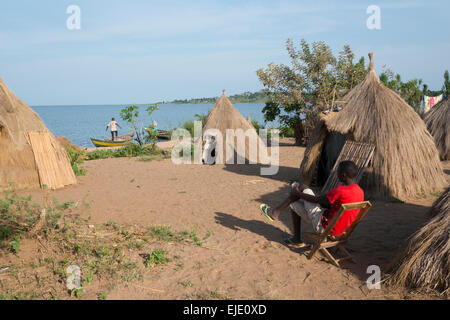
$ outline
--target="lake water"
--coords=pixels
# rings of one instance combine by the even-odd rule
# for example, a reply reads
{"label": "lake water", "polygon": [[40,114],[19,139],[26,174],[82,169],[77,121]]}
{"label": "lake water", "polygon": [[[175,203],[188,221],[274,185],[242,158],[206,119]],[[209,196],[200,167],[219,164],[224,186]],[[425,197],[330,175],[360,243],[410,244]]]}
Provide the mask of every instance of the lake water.
{"label": "lake water", "polygon": [[[119,135],[130,133],[132,131],[120,117],[120,112],[126,105],[87,105],[83,106],[36,106],[31,108],[37,112],[48,128],[55,136],[66,136],[73,144],[84,147],[93,147],[90,137],[99,139],[110,138],[110,133],[105,131],[107,124],[113,116],[123,129],[119,131]],[[207,114],[214,104],[169,104],[167,105],[159,105],[159,109],[153,112],[151,119],[145,121],[146,126],[155,119],[158,123],[158,129],[171,129],[176,128],[186,121],[193,119],[196,114]],[[244,117],[250,116],[251,120],[255,120],[262,124],[264,123],[262,111],[264,104],[233,104]],[[146,106],[140,105],[140,118],[144,118]],[[272,126],[276,124],[267,122],[266,126]]]}

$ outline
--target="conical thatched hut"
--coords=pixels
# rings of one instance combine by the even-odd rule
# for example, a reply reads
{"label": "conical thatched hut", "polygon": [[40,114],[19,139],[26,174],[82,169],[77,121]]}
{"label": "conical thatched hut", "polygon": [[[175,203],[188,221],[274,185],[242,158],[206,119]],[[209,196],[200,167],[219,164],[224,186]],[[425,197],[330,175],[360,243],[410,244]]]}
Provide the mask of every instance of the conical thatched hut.
{"label": "conical thatched hut", "polygon": [[39,117],[34,111],[11,92],[0,77],[0,188],[6,187],[11,183],[18,189],[46,186],[53,189],[76,183],[76,179],[71,167],[67,154],[58,143]]}
{"label": "conical thatched hut", "polygon": [[447,98],[440,102],[431,109],[425,116],[424,120],[426,124],[429,131],[434,138],[435,143],[440,155],[441,160],[450,160],[450,95]]}
{"label": "conical thatched hut", "polygon": [[450,296],[450,188],[448,188],[444,194],[434,203],[430,213],[432,219],[424,226],[419,231],[414,234],[407,248],[394,266],[389,282],[393,285],[403,287],[407,287],[413,289],[432,290],[444,295]]}
{"label": "conical thatched hut", "polygon": [[374,144],[375,148],[373,158],[360,183],[367,196],[378,198],[387,198],[396,197],[400,199],[422,195],[442,190],[446,185],[438,153],[432,138],[420,116],[397,94],[383,85],[375,73],[373,63],[373,54],[369,54],[371,60],[370,65],[370,70],[365,80],[349,92],[342,100],[343,110],[335,112],[321,118],[316,127],[308,144],[300,169],[301,176],[306,183],[310,183],[315,179],[319,184],[324,183],[346,139]]}
{"label": "conical thatched hut", "polygon": [[[219,146],[221,142],[223,153],[216,149],[217,158],[215,163],[235,163],[239,157],[245,161],[252,160],[251,162],[258,162],[258,154],[260,146],[265,146],[252,124],[244,118],[241,114],[232,104],[226,95],[225,90],[223,90],[223,95],[217,101],[206,117],[203,129],[203,136],[208,135],[214,135]],[[245,144],[241,143],[238,144],[239,140],[236,136],[232,140],[227,138],[227,131],[238,133],[245,134]],[[233,146],[229,149],[233,151],[233,154],[227,153],[227,145]]]}

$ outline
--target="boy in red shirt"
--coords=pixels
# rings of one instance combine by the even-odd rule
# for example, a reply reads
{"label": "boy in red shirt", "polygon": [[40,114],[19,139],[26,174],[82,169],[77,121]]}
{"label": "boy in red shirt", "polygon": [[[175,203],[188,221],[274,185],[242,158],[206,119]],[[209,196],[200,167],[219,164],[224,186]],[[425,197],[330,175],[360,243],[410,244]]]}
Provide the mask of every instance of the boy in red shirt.
{"label": "boy in red shirt", "polygon": [[[358,169],[354,162],[350,161],[343,161],[339,163],[337,171],[338,179],[345,185],[334,188],[325,195],[319,196],[315,196],[311,189],[306,185],[297,183],[292,186],[290,197],[274,210],[265,204],[261,204],[260,209],[263,214],[271,221],[277,220],[283,209],[290,205],[294,229],[294,236],[284,240],[287,244],[297,247],[303,247],[307,246],[301,241],[301,219],[305,220],[311,223],[316,233],[322,233],[326,228],[333,217],[338,211],[342,204],[360,202],[364,201],[364,193],[355,180]],[[346,229],[353,221],[359,213],[359,209],[346,211],[336,224],[330,234],[333,236],[338,237],[342,235]]]}

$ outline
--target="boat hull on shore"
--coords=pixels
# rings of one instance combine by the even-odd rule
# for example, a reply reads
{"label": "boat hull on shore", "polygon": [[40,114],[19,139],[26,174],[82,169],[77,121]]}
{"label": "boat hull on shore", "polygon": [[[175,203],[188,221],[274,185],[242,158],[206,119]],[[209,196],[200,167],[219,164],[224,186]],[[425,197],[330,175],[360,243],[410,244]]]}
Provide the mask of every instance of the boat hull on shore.
{"label": "boat hull on shore", "polygon": [[106,147],[119,147],[128,145],[132,143],[133,139],[134,133],[126,135],[118,137],[114,140],[115,141],[109,139],[105,140],[99,139],[90,138],[92,142],[97,148]]}

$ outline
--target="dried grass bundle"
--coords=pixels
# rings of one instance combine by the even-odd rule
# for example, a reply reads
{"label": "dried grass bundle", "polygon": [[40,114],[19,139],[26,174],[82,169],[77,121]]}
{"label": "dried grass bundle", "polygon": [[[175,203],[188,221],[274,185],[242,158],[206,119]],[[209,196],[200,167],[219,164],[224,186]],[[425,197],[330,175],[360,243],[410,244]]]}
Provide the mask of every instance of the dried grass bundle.
{"label": "dried grass bundle", "polygon": [[450,95],[447,98],[440,102],[435,106],[425,115],[424,120],[426,124],[429,131],[434,138],[435,143],[440,155],[441,160],[450,160]]}
{"label": "dried grass bundle", "polygon": [[[63,169],[70,168],[70,163],[66,153],[56,142],[55,138],[46,127],[38,115],[12,92],[0,78],[0,188],[7,188],[12,181],[16,189],[31,188],[37,188],[41,186],[41,179],[36,161],[35,154],[29,138],[29,133],[44,133],[48,135],[53,147],[49,149],[42,149],[42,155],[48,154],[53,155],[60,163],[64,164]],[[49,173],[60,180],[65,184],[76,183],[75,176],[68,169]],[[52,188],[52,186],[47,185],[47,187]]]}
{"label": "dried grass bundle", "polygon": [[427,291],[435,291],[448,297],[450,293],[450,188],[448,188],[444,194],[435,202],[431,211],[432,219],[416,233],[413,236],[408,246],[394,267],[392,275],[389,280],[390,284],[396,286]]}

